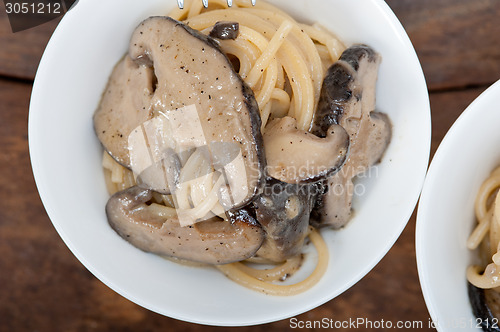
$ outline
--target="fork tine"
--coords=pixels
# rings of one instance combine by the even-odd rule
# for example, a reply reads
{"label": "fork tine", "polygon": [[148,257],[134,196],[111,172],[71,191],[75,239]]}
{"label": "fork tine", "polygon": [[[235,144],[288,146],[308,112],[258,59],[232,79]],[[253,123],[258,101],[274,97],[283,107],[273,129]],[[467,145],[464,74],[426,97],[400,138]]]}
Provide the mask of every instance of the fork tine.
{"label": "fork tine", "polygon": [[[184,7],[184,0],[177,0],[178,6],[181,9],[185,8]],[[203,5],[206,9],[208,6],[208,0],[202,0]],[[227,3],[230,8],[233,4],[233,0],[227,0]],[[256,0],[251,0],[252,6],[255,6],[256,4]]]}

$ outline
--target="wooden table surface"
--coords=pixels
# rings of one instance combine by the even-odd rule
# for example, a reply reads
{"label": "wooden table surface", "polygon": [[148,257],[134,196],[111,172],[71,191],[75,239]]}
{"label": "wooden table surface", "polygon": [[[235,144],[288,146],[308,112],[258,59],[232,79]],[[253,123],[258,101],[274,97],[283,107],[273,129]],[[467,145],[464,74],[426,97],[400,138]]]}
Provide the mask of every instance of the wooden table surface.
{"label": "wooden table surface", "polygon": [[[12,34],[2,3],[0,7],[0,266],[0,331],[202,331],[216,331],[217,327],[205,327],[164,317],[137,306],[114,292],[89,273],[67,248],[54,229],[40,201],[33,178],[28,153],[27,128],[28,108],[33,79],[43,50],[58,21],[53,21],[29,30]],[[395,12],[410,36],[423,67],[429,89],[432,112],[432,155],[449,128],[469,103],[500,77],[500,0],[387,0],[388,4]],[[313,310],[296,317],[302,321],[326,318],[338,321],[360,318],[376,321],[419,321],[423,323],[423,330],[433,330],[428,327],[429,317],[420,288],[417,272],[414,240],[416,218],[414,213],[396,244],[375,268],[358,283],[340,296]],[[291,327],[289,319],[273,323],[254,327],[241,327],[241,331],[287,330]]]}

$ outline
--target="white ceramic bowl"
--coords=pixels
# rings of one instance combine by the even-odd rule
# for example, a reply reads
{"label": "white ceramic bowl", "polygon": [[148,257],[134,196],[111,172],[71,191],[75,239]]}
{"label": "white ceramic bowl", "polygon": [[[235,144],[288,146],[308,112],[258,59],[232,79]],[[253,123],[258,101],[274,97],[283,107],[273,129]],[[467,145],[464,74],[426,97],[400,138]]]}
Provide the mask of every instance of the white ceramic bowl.
{"label": "white ceramic bowl", "polygon": [[446,135],[432,160],[419,204],[416,233],[416,250],[419,276],[425,300],[431,316],[439,331],[450,331],[460,328],[476,330],[476,321],[469,302],[465,272],[467,267],[473,260],[473,254],[466,248],[466,241],[475,224],[474,202],[480,186],[494,168],[500,164],[500,152],[499,148],[500,136],[500,113],[498,107],[500,96],[500,80],[483,93],[465,110]]}
{"label": "white ceramic bowl", "polygon": [[[119,237],[108,225],[104,211],[107,198],[101,167],[101,148],[92,128],[92,117],[113,66],[126,51],[131,33],[139,22],[151,15],[165,14],[176,5],[176,1],[156,0],[141,1],[133,0],[108,1],[86,0],[78,3],[63,19],[54,33],[43,56],[36,77],[31,100],[29,122],[29,138],[31,159],[38,190],[48,214],[59,234],[78,259],[98,278],[114,290],[138,304],[161,314],[191,322],[225,326],[258,324],[287,318],[314,308],[332,299],[353,285],[374,267],[396,241],[412,213],[422,186],[430,149],[430,113],[427,89],[421,68],[413,48],[404,30],[383,0],[337,0],[271,1],[297,18],[310,22],[316,21],[335,32],[347,43],[362,42],[370,45],[383,55],[380,71],[377,94],[377,109],[389,114],[394,125],[393,140],[381,164],[371,176],[362,180],[367,192],[355,202],[356,216],[344,230],[323,232],[331,252],[328,270],[320,283],[305,293],[286,298],[263,295],[244,288],[230,281],[214,269],[181,266],[135,248]],[[296,275],[297,280],[308,272],[307,266]],[[310,255],[309,265],[313,264],[315,255]]]}

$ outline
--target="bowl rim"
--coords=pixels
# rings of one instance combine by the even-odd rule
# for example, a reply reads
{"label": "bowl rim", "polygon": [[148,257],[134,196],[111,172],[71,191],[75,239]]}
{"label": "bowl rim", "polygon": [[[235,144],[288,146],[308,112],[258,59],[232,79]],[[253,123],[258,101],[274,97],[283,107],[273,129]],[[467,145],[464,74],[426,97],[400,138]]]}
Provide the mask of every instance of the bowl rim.
{"label": "bowl rim", "polygon": [[[438,305],[434,300],[432,282],[428,277],[430,269],[427,263],[427,256],[425,250],[425,239],[426,233],[424,228],[430,219],[429,215],[431,212],[429,207],[432,203],[432,194],[439,181],[439,168],[446,158],[450,148],[453,144],[456,133],[460,128],[479,112],[483,112],[484,107],[481,107],[484,101],[494,95],[500,95],[500,79],[492,84],[472,101],[465,109],[455,121],[449,129],[440,143],[433,157],[428,170],[420,198],[417,211],[417,218],[415,236],[416,256],[418,275],[424,299],[428,310],[432,320],[436,325],[437,331],[445,331],[449,329],[441,323],[438,314]],[[463,275],[465,283],[465,270]]]}

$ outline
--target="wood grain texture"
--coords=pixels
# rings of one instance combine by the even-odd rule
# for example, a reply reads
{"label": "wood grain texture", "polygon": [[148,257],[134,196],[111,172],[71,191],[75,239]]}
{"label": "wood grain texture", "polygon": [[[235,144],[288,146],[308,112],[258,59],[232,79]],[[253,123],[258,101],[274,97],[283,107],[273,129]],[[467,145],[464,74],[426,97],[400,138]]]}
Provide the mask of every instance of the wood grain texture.
{"label": "wood grain texture", "polygon": [[422,65],[427,82],[430,90],[457,88],[489,84],[500,79],[500,27],[500,1],[495,0],[386,0],[402,23],[414,45]]}
{"label": "wood grain texture", "polygon": [[27,80],[33,80],[40,60],[44,50],[50,38],[60,19],[56,19],[47,23],[41,25],[37,27],[15,33],[12,33],[3,2],[0,1],[0,76],[17,78]]}
{"label": "wood grain texture", "polygon": [[[168,330],[197,331],[219,331],[214,327],[202,327],[158,315],[136,305],[115,293],[90,274],[67,249],[50,223],[37,194],[29,163],[27,136],[28,101],[31,88],[29,84],[0,80],[0,142],[2,149],[0,156],[0,233],[0,296],[0,331],[145,331]],[[358,318],[363,318],[373,321],[417,321],[427,325],[429,318],[419,285],[415,260],[414,234],[415,236],[415,214],[410,220],[402,235],[384,259],[360,282],[339,297],[311,311],[296,317],[300,320],[320,320],[324,318],[342,321]],[[430,96],[433,109],[433,127],[432,147],[433,153],[449,127],[471,101],[484,90],[472,89],[467,91],[435,93]],[[256,327],[243,327],[240,331],[284,331],[289,329],[289,319]]]}
{"label": "wood grain texture", "polygon": [[[498,22],[500,15],[500,1],[496,0],[386,0],[388,4],[399,18],[413,43],[423,67],[430,90],[435,90],[488,84],[500,78],[500,26]],[[54,20],[41,26],[17,33],[12,33],[2,4],[0,1],[0,44],[2,48],[0,55],[0,76],[16,77],[29,80],[33,79],[40,59],[47,42],[59,20]]]}

